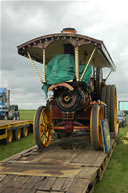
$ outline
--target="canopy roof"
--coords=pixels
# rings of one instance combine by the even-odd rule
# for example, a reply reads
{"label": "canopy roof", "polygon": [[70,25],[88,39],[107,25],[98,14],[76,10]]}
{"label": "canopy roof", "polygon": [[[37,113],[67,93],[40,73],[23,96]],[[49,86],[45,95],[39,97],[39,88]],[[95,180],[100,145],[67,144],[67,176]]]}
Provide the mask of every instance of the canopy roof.
{"label": "canopy roof", "polygon": [[79,47],[79,59],[81,64],[86,64],[92,52],[95,47],[97,48],[91,63],[94,67],[100,67],[102,68],[107,67],[114,71],[116,68],[114,63],[111,57],[104,44],[102,40],[97,40],[93,38],[82,35],[70,33],[57,33],[55,34],[51,34],[39,37],[31,40],[18,46],[17,45],[18,51],[18,53],[23,56],[28,57],[27,52],[29,52],[33,60],[38,61],[36,62],[42,63],[43,59],[43,50],[45,47],[46,51],[46,65],[55,55],[60,54],[64,54],[64,45],[67,44],[71,44],[75,49],[75,47]]}

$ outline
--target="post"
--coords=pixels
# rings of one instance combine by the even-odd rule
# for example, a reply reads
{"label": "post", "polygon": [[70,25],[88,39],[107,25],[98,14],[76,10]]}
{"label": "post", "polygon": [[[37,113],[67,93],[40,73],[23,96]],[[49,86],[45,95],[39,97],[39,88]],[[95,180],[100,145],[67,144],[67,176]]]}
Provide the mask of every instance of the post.
{"label": "post", "polygon": [[46,60],[45,57],[46,59],[45,49],[43,49],[43,83],[47,82],[46,81]]}
{"label": "post", "polygon": [[75,49],[75,69],[76,81],[79,81],[79,51],[77,46]]}
{"label": "post", "polygon": [[27,53],[28,57],[30,60],[32,64],[34,69],[35,69],[35,71],[41,82],[43,82],[43,81],[39,72],[32,59],[28,51]]}
{"label": "post", "polygon": [[89,64],[96,50],[96,49],[95,47],[90,57],[84,70],[81,76],[80,80],[81,82],[85,74]]}

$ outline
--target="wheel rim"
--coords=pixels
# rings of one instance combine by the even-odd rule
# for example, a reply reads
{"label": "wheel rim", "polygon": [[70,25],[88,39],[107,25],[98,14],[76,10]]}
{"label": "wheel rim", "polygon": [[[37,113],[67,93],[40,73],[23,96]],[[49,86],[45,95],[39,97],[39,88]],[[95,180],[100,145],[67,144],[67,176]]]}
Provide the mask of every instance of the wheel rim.
{"label": "wheel rim", "polygon": [[11,143],[12,142],[13,134],[11,130],[9,131],[8,132],[8,142]]}
{"label": "wheel rim", "polygon": [[25,137],[28,136],[28,128],[26,126],[24,129],[24,135]]}
{"label": "wheel rim", "polygon": [[21,129],[19,127],[17,130],[17,139],[19,140],[21,137]]}
{"label": "wheel rim", "polygon": [[95,125],[96,123],[96,128],[93,128],[93,123],[92,125],[93,117],[93,109],[92,107],[90,118],[90,129],[91,143],[94,144],[93,135],[93,129],[96,129],[96,135],[97,139],[96,137],[97,145],[99,147],[103,147],[103,138],[101,126],[101,120],[103,120],[103,108],[99,106],[98,107],[98,108],[96,112],[96,116],[95,114],[96,118],[96,122]]}
{"label": "wheel rim", "polygon": [[114,103],[114,123],[115,135],[117,136],[118,135],[118,131],[117,118],[117,97],[116,90],[115,90]]}
{"label": "wheel rim", "polygon": [[50,144],[52,132],[50,128],[51,124],[51,121],[49,113],[46,109],[42,109],[39,120],[39,130],[40,138],[41,142],[44,147],[48,147],[49,143]]}

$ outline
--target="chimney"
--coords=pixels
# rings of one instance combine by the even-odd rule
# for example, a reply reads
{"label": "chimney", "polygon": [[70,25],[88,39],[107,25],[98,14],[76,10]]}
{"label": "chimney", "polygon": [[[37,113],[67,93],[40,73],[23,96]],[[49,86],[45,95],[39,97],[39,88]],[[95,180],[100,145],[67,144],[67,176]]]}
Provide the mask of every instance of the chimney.
{"label": "chimney", "polygon": [[75,28],[65,28],[60,32],[63,33],[71,33],[75,34],[77,32]]}

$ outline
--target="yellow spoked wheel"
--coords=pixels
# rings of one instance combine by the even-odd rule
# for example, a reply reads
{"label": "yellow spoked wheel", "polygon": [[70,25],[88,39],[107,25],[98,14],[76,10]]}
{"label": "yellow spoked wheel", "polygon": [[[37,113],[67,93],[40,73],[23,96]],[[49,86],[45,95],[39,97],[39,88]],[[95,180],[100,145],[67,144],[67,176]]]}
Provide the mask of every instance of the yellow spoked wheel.
{"label": "yellow spoked wheel", "polygon": [[29,135],[29,131],[28,127],[24,127],[23,130],[23,136],[25,137]]}
{"label": "yellow spoked wheel", "polygon": [[103,147],[103,139],[101,127],[101,120],[105,119],[104,118],[104,112],[103,107],[102,107],[99,105],[95,104],[95,106],[94,104],[91,111],[90,120],[90,130],[91,142],[96,150],[98,150]]}
{"label": "yellow spoked wheel", "polygon": [[20,140],[21,138],[21,128],[17,128],[17,130],[15,132],[15,138],[16,140]]}
{"label": "yellow spoked wheel", "polygon": [[8,130],[7,137],[6,143],[7,141],[7,143],[11,143],[13,139],[13,131],[12,130]]}
{"label": "yellow spoked wheel", "polygon": [[34,120],[34,125],[33,129],[36,143],[40,149],[41,148],[48,147],[51,141],[52,133],[51,127],[52,125],[52,121],[50,117],[50,114],[47,108],[42,106],[40,106],[37,110]]}

